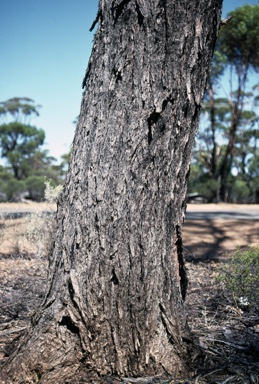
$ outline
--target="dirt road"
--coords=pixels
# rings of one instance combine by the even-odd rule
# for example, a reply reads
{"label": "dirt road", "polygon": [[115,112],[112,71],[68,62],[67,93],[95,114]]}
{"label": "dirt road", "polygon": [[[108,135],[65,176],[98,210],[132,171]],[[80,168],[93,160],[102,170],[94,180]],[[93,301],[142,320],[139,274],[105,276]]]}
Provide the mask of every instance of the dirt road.
{"label": "dirt road", "polygon": [[214,220],[229,219],[234,220],[232,219],[239,220],[259,220],[259,205],[250,205],[226,204],[220,203],[222,204],[188,204],[187,209],[186,216],[186,220]]}

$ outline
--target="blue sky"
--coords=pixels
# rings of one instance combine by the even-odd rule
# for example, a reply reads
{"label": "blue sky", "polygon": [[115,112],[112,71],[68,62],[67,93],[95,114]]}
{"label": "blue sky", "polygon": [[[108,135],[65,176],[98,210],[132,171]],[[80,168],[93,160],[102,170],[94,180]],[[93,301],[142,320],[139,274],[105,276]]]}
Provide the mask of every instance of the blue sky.
{"label": "blue sky", "polygon": [[[42,106],[39,117],[33,120],[32,124],[44,129],[46,133],[46,146],[52,156],[59,157],[68,151],[72,142],[75,128],[73,121],[79,115],[82,93],[81,85],[92,48],[93,33],[88,31],[96,15],[98,0],[0,0],[0,102],[13,97],[29,97]],[[223,0],[223,18],[230,11],[245,4],[258,4],[258,0],[245,1],[241,0]]]}

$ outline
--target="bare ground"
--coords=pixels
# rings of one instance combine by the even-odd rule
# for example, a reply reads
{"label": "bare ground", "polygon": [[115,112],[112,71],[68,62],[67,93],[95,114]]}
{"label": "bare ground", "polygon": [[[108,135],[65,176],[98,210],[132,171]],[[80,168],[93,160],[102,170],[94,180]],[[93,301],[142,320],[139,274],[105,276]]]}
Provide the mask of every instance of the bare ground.
{"label": "bare ground", "polygon": [[[187,269],[189,276],[189,285],[186,306],[189,324],[201,353],[195,357],[197,368],[196,376],[180,382],[184,383],[237,384],[259,383],[259,313],[244,312],[238,308],[222,284],[215,279],[218,272],[218,261],[226,262],[237,247],[244,247],[250,244],[259,244],[259,225],[258,221],[236,220],[186,221],[183,231]],[[0,290],[1,303],[0,320],[0,366],[5,362],[12,351],[16,346],[20,336],[29,324],[31,315],[43,299],[47,273],[47,260],[38,256],[32,246],[22,240],[26,226],[25,219],[6,220],[0,219],[0,273],[1,277]],[[160,383],[159,379],[150,378],[142,381],[130,379],[129,383]],[[171,378],[163,383],[181,383]]]}
{"label": "bare ground", "polygon": [[233,252],[239,248],[248,247],[246,245],[259,244],[259,221],[253,220],[220,220],[201,220],[185,221],[183,229],[183,241],[185,248],[186,259],[190,261],[203,261],[207,262],[212,261],[222,261],[228,259]]}

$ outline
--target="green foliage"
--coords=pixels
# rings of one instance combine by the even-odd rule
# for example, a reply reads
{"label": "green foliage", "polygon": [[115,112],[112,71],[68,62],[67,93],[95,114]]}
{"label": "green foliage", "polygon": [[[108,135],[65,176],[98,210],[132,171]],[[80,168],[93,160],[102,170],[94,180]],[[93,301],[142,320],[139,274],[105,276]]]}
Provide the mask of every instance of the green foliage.
{"label": "green foliage", "polygon": [[33,116],[39,116],[39,114],[38,110],[40,107],[39,105],[35,105],[34,101],[32,99],[25,97],[15,97],[6,101],[0,102],[0,116],[6,118],[7,120],[9,116],[15,121],[25,122],[29,118]]}
{"label": "green foliage", "polygon": [[35,106],[34,101],[28,98],[20,98],[16,97],[0,103],[0,117],[5,121],[0,127],[0,153],[1,157],[6,159],[7,163],[11,168],[16,179],[22,180],[31,175],[31,170],[34,163],[34,160],[38,155],[40,151],[40,147],[44,144],[45,136],[45,132],[42,130],[28,124],[29,118],[39,115],[38,110],[39,106]]}
{"label": "green foliage", "polygon": [[5,167],[1,165],[0,166],[0,183],[3,182],[4,182],[9,179],[13,177],[12,172],[7,168],[9,167]]}
{"label": "green foliage", "polygon": [[45,177],[43,176],[34,176],[36,175],[28,177],[25,181],[26,189],[29,193],[30,198],[37,201],[41,201],[44,199],[45,183]]}
{"label": "green foliage", "polygon": [[219,182],[218,184],[217,180],[211,180],[207,178],[207,180],[203,180],[206,178],[204,178],[198,187],[198,191],[202,196],[206,197],[207,201],[210,202],[214,199],[213,198],[216,194],[219,187]]}
{"label": "green foliage", "polygon": [[229,16],[233,16],[233,18],[226,27],[221,28],[218,41],[219,49],[226,57],[229,63],[234,66],[238,73],[251,66],[253,69],[257,70],[259,66],[259,5],[249,5],[247,4],[229,13]]}
{"label": "green foliage", "polygon": [[250,173],[253,179],[255,178],[259,178],[259,149],[258,149],[253,157],[250,158],[248,164],[249,173]]}
{"label": "green foliage", "polygon": [[215,84],[222,75],[223,75],[227,61],[226,56],[219,51],[215,51],[213,57],[211,72],[210,79],[211,83],[213,83]]}
{"label": "green foliage", "polygon": [[15,179],[16,178],[12,177],[5,182],[2,189],[6,196],[7,201],[15,201],[21,193],[26,192],[26,185],[24,181]]}
{"label": "green foliage", "polygon": [[242,298],[246,298],[249,304],[251,309],[259,309],[259,246],[250,246],[248,249],[244,250],[239,249],[231,259],[230,263],[228,265],[224,265],[224,271],[221,271],[219,277],[224,283],[226,287],[231,293],[236,301],[238,301]]}
{"label": "green foliage", "polygon": [[[0,156],[6,160],[6,166],[0,169],[0,187],[1,199],[4,199],[4,193],[6,193],[6,200],[13,199],[19,192],[23,192],[23,185],[29,193],[29,198],[40,201],[44,198],[45,180],[47,178],[53,180],[54,186],[63,183],[63,179],[66,172],[68,155],[64,155],[61,165],[52,164],[57,160],[48,155],[48,151],[41,148],[44,144],[45,138],[45,131],[29,124],[29,118],[39,116],[38,107],[31,98],[21,98],[15,97],[6,101],[0,103],[0,114],[1,120],[5,122],[0,126]],[[16,183],[14,179],[25,182]]]}
{"label": "green foliage", "polygon": [[[257,143],[259,136],[258,124],[259,120],[257,107],[259,98],[258,94],[259,88],[257,83],[248,89],[250,73],[252,69],[257,71],[259,67],[259,5],[252,6],[246,5],[230,13],[233,17],[229,23],[221,28],[214,57],[210,79],[202,110],[202,117],[194,154],[194,162],[204,176],[200,175],[193,184],[190,178],[189,190],[195,186],[195,191],[208,197],[209,201],[242,202],[258,202],[259,193],[258,182],[254,178],[258,169],[257,152]],[[229,90],[226,86],[226,82],[221,81],[224,74],[228,76]]]}
{"label": "green foliage", "polygon": [[251,193],[251,191],[246,181],[239,179],[236,178],[233,184],[231,184],[231,189],[232,201],[235,203],[241,203],[248,202],[248,199]]}
{"label": "green foliage", "polygon": [[[4,167],[0,167],[0,199],[3,201],[18,201],[22,198],[26,198],[31,199],[35,201],[42,201],[45,199],[46,189],[46,175],[38,176],[40,175],[33,175],[23,180],[18,180]],[[51,188],[58,188],[62,189],[62,185],[60,185],[60,180],[58,177],[54,177],[48,180],[51,182]],[[59,179],[59,182],[55,183],[55,179]]]}
{"label": "green foliage", "polygon": [[18,122],[13,122],[8,124],[4,124],[0,126],[0,140],[1,156],[6,159],[8,163],[11,167],[13,171],[14,175],[17,179],[22,179],[28,176],[32,167],[34,159],[39,147],[44,144],[45,136],[45,132],[41,129],[34,127],[22,124]]}
{"label": "green foliage", "polygon": [[0,143],[1,147],[1,151],[2,157],[7,157],[9,152],[15,150],[21,151],[22,155],[27,155],[43,144],[45,139],[45,132],[41,129],[28,125],[23,124],[18,122],[13,122],[8,124],[4,124],[0,126],[1,141]]}
{"label": "green foliage", "polygon": [[[8,198],[11,199],[12,197],[12,192],[11,190],[12,186],[9,187],[9,189],[7,185],[9,180],[12,184],[12,180],[14,179],[12,174],[7,167],[0,166],[0,200],[3,201],[7,200]],[[15,189],[14,192],[15,193],[16,193]]]}
{"label": "green foliage", "polygon": [[206,172],[196,164],[192,164],[190,173],[188,191],[190,193],[197,193],[203,197],[209,202],[213,201],[214,197],[217,193],[219,186],[219,182],[216,180],[212,180],[209,174]]}

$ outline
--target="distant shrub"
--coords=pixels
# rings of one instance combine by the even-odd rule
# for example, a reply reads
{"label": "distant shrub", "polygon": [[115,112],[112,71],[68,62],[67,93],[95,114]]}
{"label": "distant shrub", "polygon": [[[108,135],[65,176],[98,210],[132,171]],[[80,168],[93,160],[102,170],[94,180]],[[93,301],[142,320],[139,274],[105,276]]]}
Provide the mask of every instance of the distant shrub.
{"label": "distant shrub", "polygon": [[252,310],[259,310],[259,246],[250,246],[245,250],[240,249],[236,251],[230,262],[227,266],[224,266],[224,271],[220,272],[220,280],[223,281],[226,287],[232,294],[236,302],[241,306],[249,307]]}
{"label": "distant shrub", "polygon": [[251,193],[251,192],[247,184],[247,182],[239,179],[236,179],[233,184],[232,182],[231,189],[231,198],[233,202],[238,203],[242,203],[247,202]]}
{"label": "distant shrub", "polygon": [[44,195],[47,202],[52,203],[57,202],[58,198],[62,191],[63,187],[62,185],[54,186],[52,186],[50,181],[45,181],[45,190]]}
{"label": "distant shrub", "polygon": [[29,197],[34,200],[39,201],[43,200],[44,196],[44,192],[46,187],[45,184],[45,177],[43,176],[29,176],[25,181],[26,186],[29,193]]}
{"label": "distant shrub", "polygon": [[21,198],[21,193],[22,195],[25,191],[26,193],[26,186],[24,182],[25,181],[15,179],[13,176],[12,178],[11,178],[5,182],[3,189],[3,191],[6,195],[7,202],[8,201],[19,201]]}
{"label": "distant shrub", "polygon": [[[43,257],[48,255],[51,252],[53,244],[56,231],[56,220],[55,211],[50,211],[46,212],[38,211],[38,212],[31,214],[28,219],[25,236],[27,240],[31,244],[36,248],[36,252],[39,257]],[[51,204],[55,202],[60,194],[62,190],[62,186],[51,186],[50,181],[45,181],[45,191],[44,196],[46,201]]]}
{"label": "distant shrub", "polygon": [[55,232],[56,226],[54,214],[48,214],[38,211],[40,212],[33,213],[29,216],[26,228],[25,235],[26,240],[33,246],[38,257],[46,257],[51,250],[53,242],[53,233]]}

